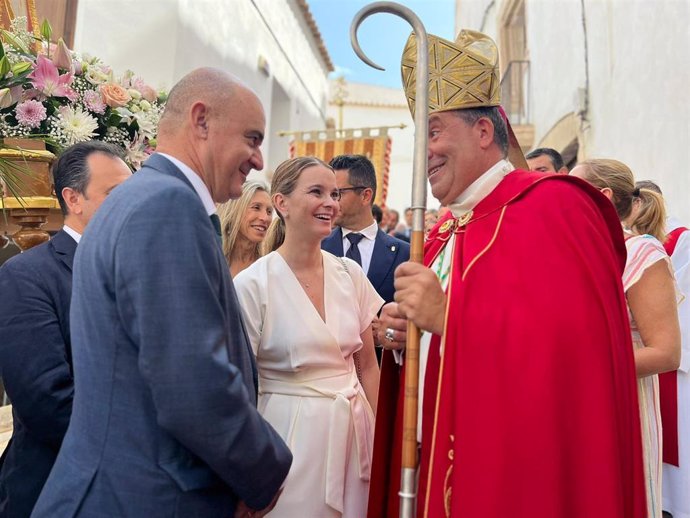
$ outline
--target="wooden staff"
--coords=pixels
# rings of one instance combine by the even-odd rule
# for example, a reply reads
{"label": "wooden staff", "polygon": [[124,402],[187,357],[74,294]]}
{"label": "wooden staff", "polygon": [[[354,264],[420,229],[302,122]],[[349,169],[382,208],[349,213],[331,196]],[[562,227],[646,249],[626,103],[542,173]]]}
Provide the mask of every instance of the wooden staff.
{"label": "wooden staff", "polygon": [[[426,31],[421,21],[411,9],[393,2],[384,1],[373,3],[361,9],[354,17],[350,32],[352,46],[359,58],[372,67],[381,70],[385,70],[369,59],[361,49],[357,37],[357,31],[363,20],[374,14],[383,12],[396,15],[406,20],[412,27],[416,37],[417,51],[416,83],[414,121],[415,127],[412,198],[413,222],[412,226],[410,260],[421,264],[423,260],[424,220],[426,204],[427,152],[428,126],[428,40]],[[413,518],[415,514],[417,455],[417,425],[419,370],[419,351],[420,329],[408,320],[405,356],[405,377],[403,423],[401,484],[400,497],[400,518]]]}

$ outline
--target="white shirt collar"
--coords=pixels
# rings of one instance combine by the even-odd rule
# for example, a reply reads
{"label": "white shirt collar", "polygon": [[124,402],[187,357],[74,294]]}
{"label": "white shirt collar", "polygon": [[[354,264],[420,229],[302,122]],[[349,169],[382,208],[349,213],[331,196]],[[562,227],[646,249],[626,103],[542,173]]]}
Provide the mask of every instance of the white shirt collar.
{"label": "white shirt collar", "polygon": [[[378,231],[378,225],[374,219],[371,225],[365,228],[358,232],[371,241],[375,241]],[[342,231],[343,239],[346,235],[355,231],[341,227]]]}
{"label": "white shirt collar", "polygon": [[158,152],[157,154],[164,157],[173,163],[183,174],[189,181],[201,200],[206,211],[209,216],[216,213],[216,206],[207,187],[199,175],[187,165],[178,159],[167,154]]}
{"label": "white shirt collar", "polygon": [[455,217],[459,217],[471,210],[491,192],[502,180],[507,174],[514,170],[514,166],[509,161],[502,159],[479,177],[469,186],[463,192],[449,207]]}
{"label": "white shirt collar", "polygon": [[63,225],[63,231],[64,231],[71,237],[75,240],[78,245],[79,243],[82,235],[67,225]]}

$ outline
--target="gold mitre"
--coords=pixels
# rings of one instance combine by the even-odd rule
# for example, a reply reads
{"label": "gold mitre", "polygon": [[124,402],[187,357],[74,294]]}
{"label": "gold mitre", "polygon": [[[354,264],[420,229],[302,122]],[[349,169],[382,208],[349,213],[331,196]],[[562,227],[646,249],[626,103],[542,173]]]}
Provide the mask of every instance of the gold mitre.
{"label": "gold mitre", "polygon": [[[470,108],[496,106],[500,105],[500,87],[498,63],[498,52],[494,41],[484,34],[469,30],[462,30],[454,42],[429,34],[428,38],[429,50],[429,114],[445,111]],[[417,53],[417,42],[413,32],[408,39],[404,49],[401,64],[403,85],[410,110],[414,118],[416,79]]]}

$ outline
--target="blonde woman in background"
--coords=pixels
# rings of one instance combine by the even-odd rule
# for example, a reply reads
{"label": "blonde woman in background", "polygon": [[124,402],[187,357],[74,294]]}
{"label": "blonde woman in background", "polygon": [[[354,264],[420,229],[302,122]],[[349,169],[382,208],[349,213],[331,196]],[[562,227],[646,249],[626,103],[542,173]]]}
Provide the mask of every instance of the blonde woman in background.
{"label": "blonde woman in background", "polygon": [[264,254],[262,246],[273,217],[273,209],[266,184],[259,181],[248,181],[243,184],[242,194],[239,199],[229,201],[219,206],[217,213],[220,219],[223,238],[223,251],[233,278]]}
{"label": "blonde woman in background", "polygon": [[[680,361],[680,332],[677,309],[678,298],[671,263],[661,243],[664,239],[665,210],[661,196],[649,190],[636,188],[633,174],[627,166],[619,161],[606,159],[592,159],[578,164],[569,174],[582,178],[597,188],[612,201],[625,230],[627,257],[623,278],[623,284],[628,306],[634,350],[635,365],[638,379],[638,392],[642,430],[645,475],[647,486],[647,498],[648,518],[662,518],[661,495],[662,448],[658,374],[677,369]],[[654,208],[641,214],[637,210],[640,203]]]}
{"label": "blonde woman in background", "polygon": [[357,263],[348,258],[339,258],[320,249],[321,241],[330,234],[332,221],[338,212],[340,196],[333,169],[314,157],[300,157],[283,162],[276,170],[271,185],[272,202],[278,215],[271,232],[284,230],[284,241],[272,240],[278,248],[257,261],[237,276],[235,283],[250,341],[256,355],[259,374],[259,411],[288,444],[293,454],[293,463],[277,505],[269,515],[276,518],[298,517],[319,518],[362,518],[366,515],[374,431],[374,417],[378,394],[379,373],[374,348],[371,324],[383,302]]}

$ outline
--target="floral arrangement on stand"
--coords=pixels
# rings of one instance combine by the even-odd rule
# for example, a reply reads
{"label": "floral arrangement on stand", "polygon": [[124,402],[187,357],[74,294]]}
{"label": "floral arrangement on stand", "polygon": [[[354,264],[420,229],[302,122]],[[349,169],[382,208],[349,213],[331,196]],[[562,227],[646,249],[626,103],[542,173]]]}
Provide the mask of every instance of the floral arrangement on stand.
{"label": "floral arrangement on stand", "polygon": [[158,92],[129,70],[120,78],[115,78],[111,69],[97,58],[73,53],[60,38],[57,44],[51,43],[52,29],[47,21],[42,22],[39,39],[26,29],[26,18],[18,17],[13,20],[10,30],[1,30],[0,55],[0,138],[38,138],[45,141],[48,150],[58,153],[64,148],[81,141],[100,140],[109,142],[124,148],[127,163],[135,170],[153,152],[159,119],[167,96],[164,92]]}

